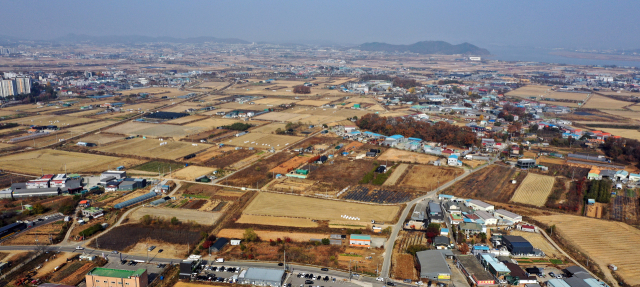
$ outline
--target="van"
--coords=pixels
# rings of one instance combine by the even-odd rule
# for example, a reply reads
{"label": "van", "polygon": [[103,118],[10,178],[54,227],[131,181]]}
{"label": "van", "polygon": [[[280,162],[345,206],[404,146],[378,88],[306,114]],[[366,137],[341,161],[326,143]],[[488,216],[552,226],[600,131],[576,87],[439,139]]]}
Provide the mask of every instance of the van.
{"label": "van", "polygon": [[150,246],[148,249],[149,252],[155,249],[157,247],[155,246]]}
{"label": "van", "polygon": [[218,258],[214,261],[217,263],[223,263],[224,261],[224,259],[222,258]]}

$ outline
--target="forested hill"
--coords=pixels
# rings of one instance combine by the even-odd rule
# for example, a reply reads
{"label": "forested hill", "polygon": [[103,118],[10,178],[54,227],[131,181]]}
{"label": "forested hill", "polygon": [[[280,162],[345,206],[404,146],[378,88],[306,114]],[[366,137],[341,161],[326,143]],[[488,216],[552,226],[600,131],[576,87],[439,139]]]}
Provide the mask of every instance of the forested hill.
{"label": "forested hill", "polygon": [[465,42],[461,44],[455,45],[442,41],[423,41],[408,45],[396,45],[378,42],[365,43],[358,46],[357,48],[364,51],[399,52],[410,52],[422,54],[438,54],[451,55],[455,54],[480,55],[490,55],[490,51]]}

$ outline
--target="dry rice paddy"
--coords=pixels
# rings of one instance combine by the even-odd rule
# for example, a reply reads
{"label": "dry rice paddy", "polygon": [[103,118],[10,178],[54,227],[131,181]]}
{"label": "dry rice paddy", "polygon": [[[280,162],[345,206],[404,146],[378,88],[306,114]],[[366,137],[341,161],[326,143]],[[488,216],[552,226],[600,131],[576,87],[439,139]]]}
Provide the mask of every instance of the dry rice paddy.
{"label": "dry rice paddy", "polygon": [[239,137],[234,137],[229,140],[222,141],[226,145],[238,146],[245,147],[250,147],[268,149],[273,148],[279,150],[289,146],[304,138],[302,137],[292,136],[278,135],[274,135],[258,133],[249,133]]}
{"label": "dry rice paddy", "polygon": [[[128,140],[125,140],[104,146],[95,149],[99,151],[117,154],[139,156],[152,158],[175,159],[180,159],[185,156],[211,147],[211,145],[199,143],[195,144],[178,141],[162,141],[149,139],[136,138]],[[159,145],[164,142],[167,143],[163,145]]]}
{"label": "dry rice paddy", "polygon": [[343,220],[341,215],[345,215],[353,217],[359,217],[361,221],[353,220],[353,224],[370,222],[372,220],[387,222],[392,222],[395,218],[399,210],[399,206],[387,206],[353,203],[291,195],[280,194],[261,192],[247,207],[242,214],[279,217],[324,220]]}
{"label": "dry rice paddy", "polygon": [[619,275],[631,286],[640,284],[640,266],[637,260],[640,256],[640,249],[636,248],[640,245],[640,230],[621,222],[603,220],[563,214],[561,215],[539,216],[535,218],[537,220],[548,225],[555,225],[559,234],[566,240],[573,244],[597,263],[604,272],[608,272],[608,264],[615,264],[619,269],[615,272]]}
{"label": "dry rice paddy", "polygon": [[235,222],[238,223],[252,224],[265,225],[282,226],[301,227],[316,227],[319,225],[310,219],[300,218],[293,218],[277,217],[277,219],[271,216],[266,216],[250,215],[244,214]]}
{"label": "dry rice paddy", "polygon": [[211,175],[212,173],[215,169],[213,168],[206,167],[202,167],[190,165],[190,166],[184,168],[177,171],[177,172],[173,173],[173,177],[177,179],[181,179],[189,181],[193,181],[197,178],[204,175]]}
{"label": "dry rice paddy", "polygon": [[183,137],[207,130],[207,128],[189,125],[181,126],[165,124],[157,124],[134,122],[127,122],[127,123],[113,127],[108,129],[107,132],[126,135],[140,135],[154,137]]}
{"label": "dry rice paddy", "polygon": [[551,192],[555,181],[555,178],[551,176],[539,175],[540,174],[529,173],[515,192],[511,200],[514,202],[538,206],[538,207],[542,206],[546,203],[547,199]]}
{"label": "dry rice paddy", "polygon": [[66,173],[81,173],[102,172],[107,169],[123,165],[126,167],[130,167],[138,165],[144,161],[133,159],[72,152],[45,149],[21,153],[0,157],[0,164],[4,170],[8,170],[21,173],[31,174],[54,173],[63,173],[66,165]]}
{"label": "dry rice paddy", "polygon": [[438,159],[439,157],[420,153],[406,151],[395,149],[389,149],[384,152],[379,156],[378,160],[381,161],[401,162],[412,163],[427,164]]}

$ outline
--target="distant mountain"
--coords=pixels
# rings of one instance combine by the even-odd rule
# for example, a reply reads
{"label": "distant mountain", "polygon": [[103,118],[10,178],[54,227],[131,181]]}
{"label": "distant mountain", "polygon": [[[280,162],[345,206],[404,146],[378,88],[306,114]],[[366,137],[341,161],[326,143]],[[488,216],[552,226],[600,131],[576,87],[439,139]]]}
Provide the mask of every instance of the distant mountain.
{"label": "distant mountain", "polygon": [[101,44],[120,43],[124,43],[128,44],[139,43],[167,42],[172,43],[198,43],[211,42],[229,44],[249,44],[251,43],[240,39],[230,38],[201,37],[189,38],[159,37],[153,37],[133,35],[123,36],[92,36],[84,35],[68,34],[68,35],[54,39],[51,41],[63,43],[74,43],[85,42]]}
{"label": "distant mountain", "polygon": [[461,44],[455,45],[442,41],[423,41],[408,45],[396,45],[378,42],[365,43],[358,46],[355,48],[365,51],[396,52],[410,52],[422,54],[439,54],[450,55],[457,54],[480,55],[490,55],[490,51],[465,42]]}

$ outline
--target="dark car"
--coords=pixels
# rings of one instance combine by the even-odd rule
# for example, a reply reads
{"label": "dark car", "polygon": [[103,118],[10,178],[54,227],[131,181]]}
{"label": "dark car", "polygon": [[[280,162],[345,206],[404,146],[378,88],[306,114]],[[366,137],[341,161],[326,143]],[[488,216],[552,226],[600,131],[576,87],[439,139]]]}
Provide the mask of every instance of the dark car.
{"label": "dark car", "polygon": [[292,285],[293,284],[289,283],[288,282],[287,287],[292,287]]}
{"label": "dark car", "polygon": [[163,249],[159,249],[158,252],[158,253],[162,253],[163,251]]}
{"label": "dark car", "polygon": [[220,277],[218,277],[217,281],[219,282],[223,282],[224,280],[224,278]]}
{"label": "dark car", "polygon": [[300,274],[301,273],[297,274],[297,278],[301,278],[303,276]]}
{"label": "dark car", "polygon": [[412,282],[411,279],[406,279],[402,282],[407,283],[411,283]]}
{"label": "dark car", "polygon": [[329,269],[327,268],[321,268],[321,271],[329,271]]}
{"label": "dark car", "polygon": [[282,266],[285,265],[281,262],[282,263],[278,263],[278,266]]}
{"label": "dark car", "polygon": [[313,284],[315,283],[311,280],[305,280],[305,284]]}
{"label": "dark car", "polygon": [[386,285],[391,286],[395,286],[395,283],[393,282],[387,282]]}
{"label": "dark car", "polygon": [[325,276],[323,280],[325,281],[329,281],[329,277],[327,276]]}
{"label": "dark car", "polygon": [[123,265],[125,265],[127,262],[127,260],[122,260],[121,263]]}
{"label": "dark car", "polygon": [[218,267],[214,267],[216,266],[212,267],[212,271],[217,271]]}

